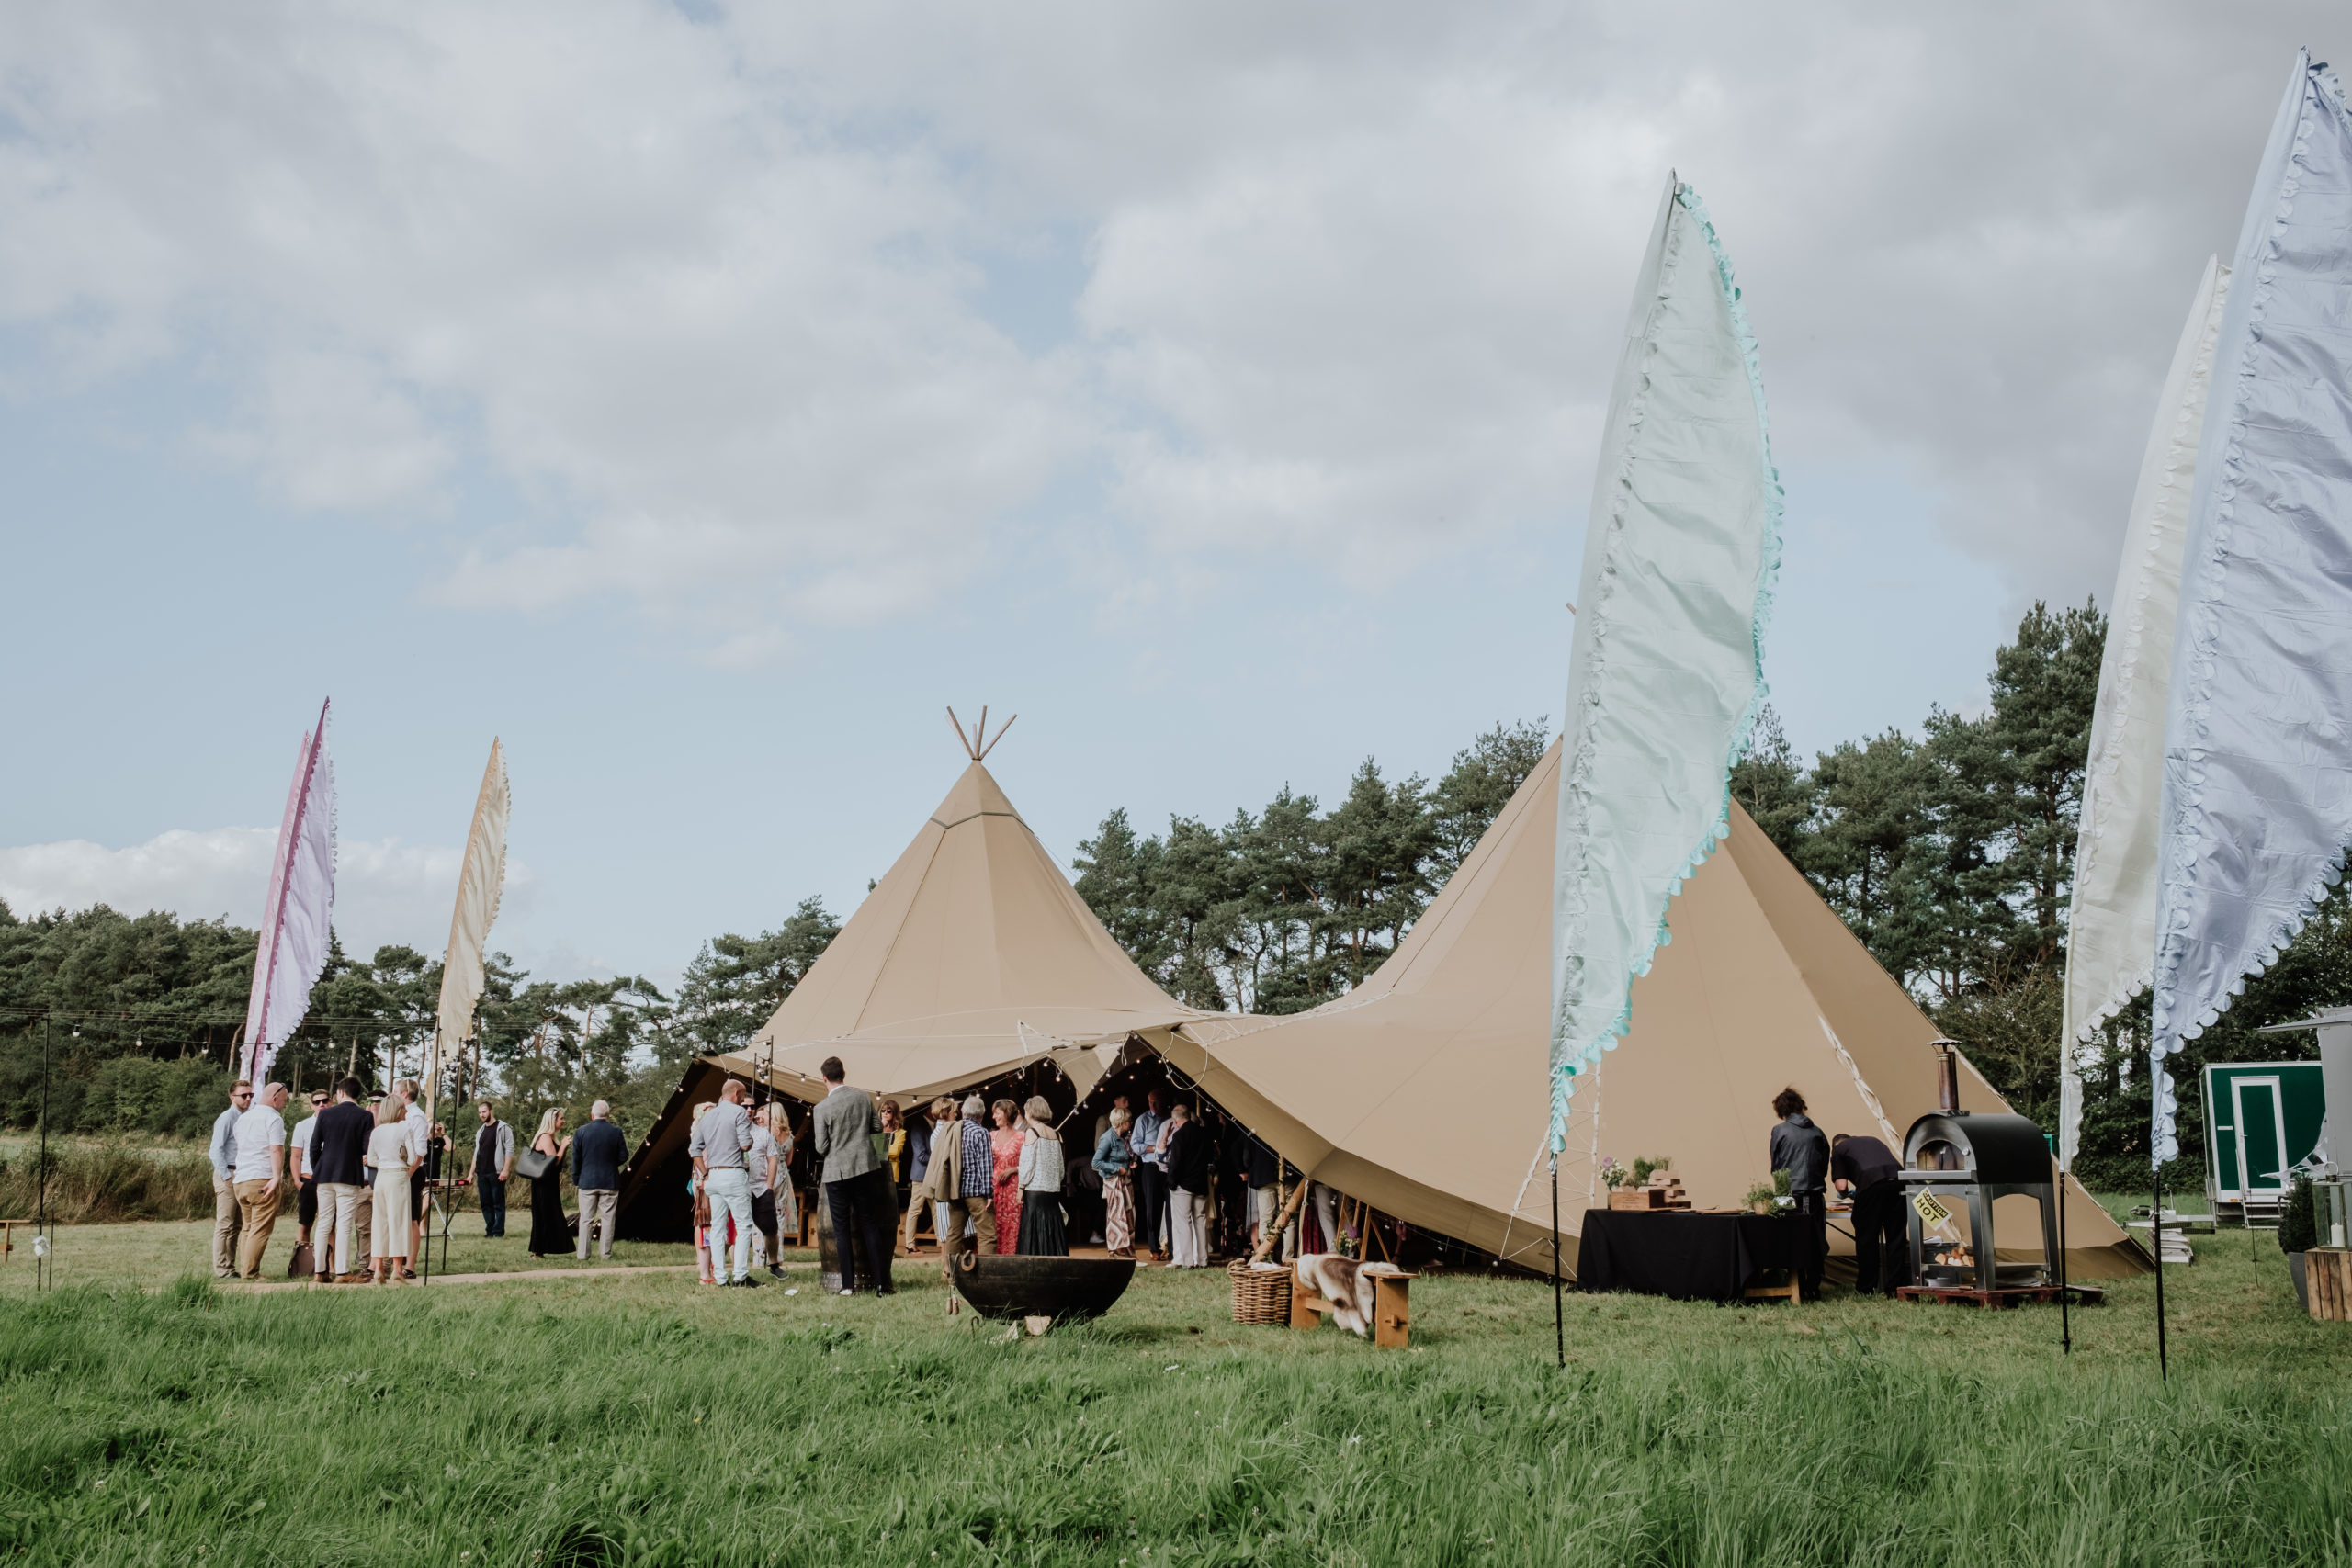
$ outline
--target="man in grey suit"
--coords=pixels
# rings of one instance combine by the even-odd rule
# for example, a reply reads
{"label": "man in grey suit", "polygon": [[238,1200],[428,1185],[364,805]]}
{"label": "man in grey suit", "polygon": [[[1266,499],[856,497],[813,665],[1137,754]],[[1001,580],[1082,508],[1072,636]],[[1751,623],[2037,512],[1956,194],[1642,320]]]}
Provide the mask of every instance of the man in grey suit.
{"label": "man in grey suit", "polygon": [[867,1275],[878,1295],[892,1295],[890,1228],[895,1216],[895,1190],[875,1147],[875,1138],[883,1131],[878,1110],[871,1094],[844,1085],[845,1070],[838,1057],[828,1057],[820,1069],[830,1089],[812,1115],[812,1148],[821,1161],[820,1179],[830,1211],[843,1297],[855,1293],[852,1245],[853,1233],[865,1255]]}

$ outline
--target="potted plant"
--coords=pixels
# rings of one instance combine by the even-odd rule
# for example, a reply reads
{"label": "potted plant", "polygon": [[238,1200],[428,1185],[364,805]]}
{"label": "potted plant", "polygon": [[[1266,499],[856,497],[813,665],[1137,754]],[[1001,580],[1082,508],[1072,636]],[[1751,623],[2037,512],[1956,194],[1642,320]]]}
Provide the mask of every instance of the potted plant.
{"label": "potted plant", "polygon": [[1617,1163],[1612,1156],[1603,1156],[1599,1168],[1600,1175],[1605,1188],[1612,1192],[1627,1183],[1630,1175],[1627,1169]]}
{"label": "potted plant", "polygon": [[2282,1213],[2278,1235],[2279,1247],[2286,1254],[2300,1306],[2308,1315],[2309,1306],[2305,1252],[2317,1244],[2313,1189],[2308,1175],[2298,1174]]}
{"label": "potted plant", "polygon": [[1774,1211],[1778,1195],[1772,1183],[1763,1182],[1751,1186],[1743,1201],[1751,1211],[1760,1215],[1770,1215]]}
{"label": "potted plant", "polygon": [[1787,1168],[1779,1168],[1772,1172],[1772,1193],[1775,1206],[1781,1209],[1792,1208],[1793,1204],[1792,1170]]}

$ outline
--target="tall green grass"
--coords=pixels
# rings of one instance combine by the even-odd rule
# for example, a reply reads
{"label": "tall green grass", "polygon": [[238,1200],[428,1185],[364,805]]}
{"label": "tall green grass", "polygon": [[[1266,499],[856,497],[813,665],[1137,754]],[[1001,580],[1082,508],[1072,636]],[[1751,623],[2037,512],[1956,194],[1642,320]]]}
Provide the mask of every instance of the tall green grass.
{"label": "tall green grass", "polygon": [[[53,1223],[74,1224],[137,1220],[176,1220],[208,1218],[213,1213],[212,1173],[209,1156],[202,1145],[153,1147],[143,1144],[58,1140],[48,1147],[47,1211]],[[40,1200],[41,1156],[37,1144],[19,1142],[0,1162],[0,1219],[33,1218]]]}
{"label": "tall green grass", "polygon": [[[935,1272],[906,1262],[892,1302],[800,1294],[701,1291],[684,1276],[240,1296],[193,1280],[148,1294],[84,1291],[0,1303],[0,1552],[54,1562],[811,1563],[1716,1564],[2246,1564],[2352,1561],[2352,1406],[2342,1340],[2281,1305],[2272,1273],[2233,1255],[2181,1280],[2175,1380],[2160,1385],[2142,1343],[2144,1285],[2078,1321],[2082,1349],[2060,1359],[2051,1316],[1838,1302],[1821,1308],[1713,1309],[1617,1298],[1570,1301],[1570,1370],[1553,1369],[1550,1292],[1517,1280],[1436,1278],[1416,1286],[1415,1350],[1380,1353],[1328,1327],[1306,1334],[1232,1325],[1216,1279],[1151,1273],[1100,1324],[1027,1340],[944,1311]],[[2233,1319],[2246,1329],[2244,1354],[2215,1331]]]}

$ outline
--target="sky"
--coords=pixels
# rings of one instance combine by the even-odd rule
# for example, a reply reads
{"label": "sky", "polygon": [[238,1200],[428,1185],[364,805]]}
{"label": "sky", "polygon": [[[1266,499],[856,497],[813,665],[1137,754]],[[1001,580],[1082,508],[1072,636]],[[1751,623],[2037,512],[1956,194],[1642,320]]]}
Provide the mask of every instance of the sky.
{"label": "sky", "polygon": [[331,695],[345,945],[440,947],[489,741],[504,739],[514,787],[510,889],[492,942],[539,976],[678,975],[709,935],[772,928],[811,894],[845,915],[911,838],[965,764],[944,710],[1021,716],[989,766],[1059,860],[1115,806],[1146,826],[1257,807],[1285,785],[1329,799],[1363,761],[1432,777],[1494,723],[1558,717],[1598,432],[1641,247],[1670,171],[1702,192],[1734,262],[1760,352],[1788,518],[1766,665],[1775,707],[1802,753],[1984,702],[1992,652],[2034,600],[2104,602],[2162,375],[2207,255],[2233,247],[2256,158],[2299,44],[2341,54],[2352,20],[2324,5],[1457,6],[1375,4],[780,7],[640,3],[175,6],[20,0],[0,39],[0,535],[11,658],[0,692],[0,894],[17,912],[93,903],[255,920],[298,739]]}

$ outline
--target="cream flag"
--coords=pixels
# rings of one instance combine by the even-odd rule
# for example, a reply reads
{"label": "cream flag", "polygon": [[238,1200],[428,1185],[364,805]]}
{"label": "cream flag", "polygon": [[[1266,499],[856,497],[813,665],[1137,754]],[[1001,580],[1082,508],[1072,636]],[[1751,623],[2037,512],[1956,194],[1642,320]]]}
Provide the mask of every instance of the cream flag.
{"label": "cream flag", "polygon": [[1573,1080],[1632,1026],[1631,988],[1668,939],[1668,905],[1729,829],[1729,768],[1746,752],[1764,694],[1760,642],[1779,554],[1782,492],[1770,456],[1760,367],[1730,262],[1696,192],[1670,177],[1634,299],[1589,509],[1568,685],[1556,843],[1551,1150],[1561,1153]]}
{"label": "cream flag", "polygon": [[506,837],[510,797],[501,743],[493,739],[465,850],[441,987],[436,1035],[424,1065],[426,1095],[434,1094],[444,1051],[473,1036],[473,1012],[484,985],[483,944],[499,910],[506,860]]}
{"label": "cream flag", "polygon": [[2115,587],[2089,746],[2071,905],[2061,1070],[2060,1152],[2063,1168],[2070,1169],[2078,1139],[2083,1102],[2076,1045],[2124,1007],[2152,980],[2155,940],[2157,834],[2165,719],[2184,545],[2213,355],[2228,293],[2230,268],[2208,259],[2167,375],[2133,496]]}

